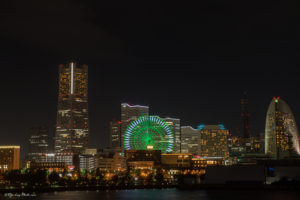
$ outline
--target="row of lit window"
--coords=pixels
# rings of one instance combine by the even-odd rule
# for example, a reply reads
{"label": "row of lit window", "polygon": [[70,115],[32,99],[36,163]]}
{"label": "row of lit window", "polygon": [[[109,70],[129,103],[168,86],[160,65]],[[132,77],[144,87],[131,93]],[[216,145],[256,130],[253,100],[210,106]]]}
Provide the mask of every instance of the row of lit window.
{"label": "row of lit window", "polygon": [[0,165],[0,169],[8,169],[8,165]]}

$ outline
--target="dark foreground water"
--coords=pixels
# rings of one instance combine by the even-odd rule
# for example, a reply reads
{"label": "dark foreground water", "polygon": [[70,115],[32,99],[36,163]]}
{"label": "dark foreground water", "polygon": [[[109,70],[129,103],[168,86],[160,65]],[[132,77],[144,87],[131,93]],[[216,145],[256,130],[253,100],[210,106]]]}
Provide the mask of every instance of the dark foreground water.
{"label": "dark foreground water", "polygon": [[16,197],[0,196],[0,199],[25,199],[48,200],[136,200],[202,200],[222,200],[224,199],[237,200],[300,200],[300,191],[259,191],[249,190],[245,191],[239,190],[221,190],[215,191],[211,190],[207,191],[202,190],[184,191],[179,190],[175,189],[140,189],[138,190],[129,190],[107,191],[74,191],[58,192],[38,194],[34,197],[33,196],[27,197]]}

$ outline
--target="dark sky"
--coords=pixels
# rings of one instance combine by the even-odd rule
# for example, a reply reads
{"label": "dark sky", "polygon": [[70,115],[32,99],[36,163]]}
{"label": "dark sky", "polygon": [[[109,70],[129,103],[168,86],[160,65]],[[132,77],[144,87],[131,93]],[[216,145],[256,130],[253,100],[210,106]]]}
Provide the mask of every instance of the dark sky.
{"label": "dark sky", "polygon": [[45,124],[51,127],[53,135],[56,117],[58,66],[72,60],[89,65],[89,105],[92,147],[104,147],[108,145],[108,124],[111,119],[120,117],[120,102],[149,105],[151,114],[181,118],[183,125],[213,124],[221,122],[233,133],[240,125],[240,101],[243,91],[247,89],[249,96],[250,124],[252,132],[256,134],[264,131],[265,116],[269,102],[273,96],[281,96],[291,107],[298,123],[300,123],[299,82],[297,68],[300,64],[299,53],[299,37],[300,33],[296,1],[263,1],[217,0],[186,2],[141,1],[137,2],[124,1],[74,0],[9,0],[0,2],[0,64],[1,68],[0,89],[1,93],[0,104],[1,137],[0,144],[21,144],[23,155],[27,151],[28,129],[34,125]]}

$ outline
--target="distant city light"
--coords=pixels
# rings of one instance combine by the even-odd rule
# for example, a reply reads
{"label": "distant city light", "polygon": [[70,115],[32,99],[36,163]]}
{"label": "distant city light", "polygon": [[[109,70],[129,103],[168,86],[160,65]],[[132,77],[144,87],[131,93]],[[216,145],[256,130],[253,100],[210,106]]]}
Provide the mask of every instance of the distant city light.
{"label": "distant city light", "polygon": [[147,148],[148,149],[153,149],[153,146],[152,145],[148,145]]}

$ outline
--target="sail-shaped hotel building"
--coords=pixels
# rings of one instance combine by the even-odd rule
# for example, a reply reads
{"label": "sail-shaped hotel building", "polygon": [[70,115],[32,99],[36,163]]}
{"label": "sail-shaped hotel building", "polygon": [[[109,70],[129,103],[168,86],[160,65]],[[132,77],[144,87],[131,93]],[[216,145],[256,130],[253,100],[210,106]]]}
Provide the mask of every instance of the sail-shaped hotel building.
{"label": "sail-shaped hotel building", "polygon": [[299,135],[295,119],[293,114],[290,108],[286,102],[278,97],[274,97],[271,102],[268,109],[266,118],[265,135],[265,153],[274,159],[285,159],[290,158],[297,155],[300,155]]}

